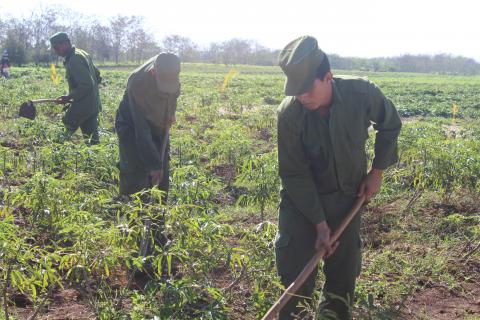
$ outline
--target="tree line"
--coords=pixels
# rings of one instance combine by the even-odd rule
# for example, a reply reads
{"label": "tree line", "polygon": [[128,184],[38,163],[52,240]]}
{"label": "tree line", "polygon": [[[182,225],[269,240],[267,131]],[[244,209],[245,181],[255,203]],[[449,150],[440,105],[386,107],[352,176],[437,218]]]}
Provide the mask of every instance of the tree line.
{"label": "tree line", "polygon": [[[206,46],[200,46],[189,38],[179,35],[167,35],[160,41],[156,40],[154,34],[146,29],[144,18],[140,16],[126,16],[118,15],[104,21],[94,17],[82,15],[67,8],[58,6],[41,8],[35,8],[27,17],[17,18],[0,15],[0,49],[8,51],[11,63],[19,65],[30,63],[39,64],[48,64],[58,59],[51,51],[48,38],[57,31],[67,31],[75,45],[89,52],[98,64],[114,62],[116,64],[139,63],[161,51],[169,51],[178,54],[183,62],[203,62],[229,64],[277,65],[278,50],[272,50],[253,40],[236,38],[221,42],[213,42]],[[414,55],[406,54],[398,57],[374,58],[343,57],[331,53],[329,57],[332,68],[346,70],[409,72],[429,72],[451,74],[480,74],[480,65],[474,59],[446,54],[430,55]]]}
{"label": "tree line", "polygon": [[480,74],[480,64],[471,58],[459,56],[455,56],[448,54],[424,55],[418,55],[406,54],[396,57],[364,58],[348,57],[344,57],[334,54],[329,56],[330,62],[334,69],[351,70],[379,71],[402,72],[438,73],[441,74],[456,74],[473,75]]}

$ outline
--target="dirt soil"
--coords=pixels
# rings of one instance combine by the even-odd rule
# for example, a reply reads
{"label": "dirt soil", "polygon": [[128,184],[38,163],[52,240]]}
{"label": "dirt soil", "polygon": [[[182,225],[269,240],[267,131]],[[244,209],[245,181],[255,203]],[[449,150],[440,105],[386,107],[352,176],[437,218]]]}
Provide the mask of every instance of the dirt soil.
{"label": "dirt soil", "polygon": [[[74,289],[65,289],[55,293],[52,300],[45,310],[41,310],[36,319],[45,320],[66,320],[95,319],[96,317],[92,309],[87,302],[82,299],[80,292]],[[34,313],[34,309],[30,306],[23,308],[16,308],[16,311],[18,319],[27,319]]]}
{"label": "dirt soil", "polygon": [[465,319],[480,319],[480,285],[477,283],[463,283],[460,290],[451,290],[445,287],[435,286],[426,289],[417,293],[407,303],[403,310],[402,319],[433,319],[442,320]]}

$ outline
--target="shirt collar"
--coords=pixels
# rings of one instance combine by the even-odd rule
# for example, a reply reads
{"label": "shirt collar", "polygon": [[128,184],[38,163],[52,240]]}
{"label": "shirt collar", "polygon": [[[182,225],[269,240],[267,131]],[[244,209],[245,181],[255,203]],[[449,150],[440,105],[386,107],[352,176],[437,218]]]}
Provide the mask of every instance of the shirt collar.
{"label": "shirt collar", "polygon": [[333,94],[332,107],[337,104],[342,104],[343,102],[343,100],[341,96],[340,91],[336,83],[335,79],[333,79],[332,82],[332,90]]}
{"label": "shirt collar", "polygon": [[75,46],[72,46],[71,48],[65,57],[65,61],[69,59],[70,59],[70,58],[75,52]]}

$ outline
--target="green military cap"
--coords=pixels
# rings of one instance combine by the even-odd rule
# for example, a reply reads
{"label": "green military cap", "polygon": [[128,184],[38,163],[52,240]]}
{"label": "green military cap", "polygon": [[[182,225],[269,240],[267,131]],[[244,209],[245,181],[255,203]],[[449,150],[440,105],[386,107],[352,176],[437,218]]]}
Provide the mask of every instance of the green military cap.
{"label": "green military cap", "polygon": [[160,92],[165,93],[177,93],[180,88],[179,76],[180,70],[180,60],[175,54],[171,53],[160,53],[155,60],[154,64],[157,86]]}
{"label": "green military cap", "polygon": [[50,42],[52,47],[53,47],[58,44],[64,41],[70,40],[67,34],[68,33],[63,32],[59,32],[50,37]]}
{"label": "green military cap", "polygon": [[318,46],[317,40],[313,37],[309,36],[302,36],[289,43],[279,54],[279,64],[283,71],[287,77],[284,88],[285,94],[288,96],[292,96],[299,95],[309,90],[312,86],[316,76],[316,71],[326,56],[325,54]]}

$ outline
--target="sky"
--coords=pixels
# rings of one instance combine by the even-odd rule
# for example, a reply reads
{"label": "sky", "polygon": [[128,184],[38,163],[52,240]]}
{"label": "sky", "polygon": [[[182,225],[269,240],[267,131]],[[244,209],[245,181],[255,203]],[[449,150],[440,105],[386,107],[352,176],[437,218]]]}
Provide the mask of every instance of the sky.
{"label": "sky", "polygon": [[235,38],[252,39],[271,49],[280,49],[296,37],[308,34],[316,37],[321,48],[328,53],[335,53],[345,56],[370,57],[397,56],[403,54],[432,54],[445,53],[470,57],[480,62],[480,1],[472,0],[457,0],[453,1],[439,0],[328,0],[289,0],[242,0],[238,1],[202,0],[149,1],[143,0],[82,0],[74,1],[42,0],[0,0],[0,12],[15,17],[27,17],[32,10],[41,6],[62,5],[88,16],[95,16],[106,21],[113,15],[144,15],[147,29],[155,34],[158,41],[167,35],[176,34],[188,37],[200,45],[207,45],[211,42],[219,42]]}

